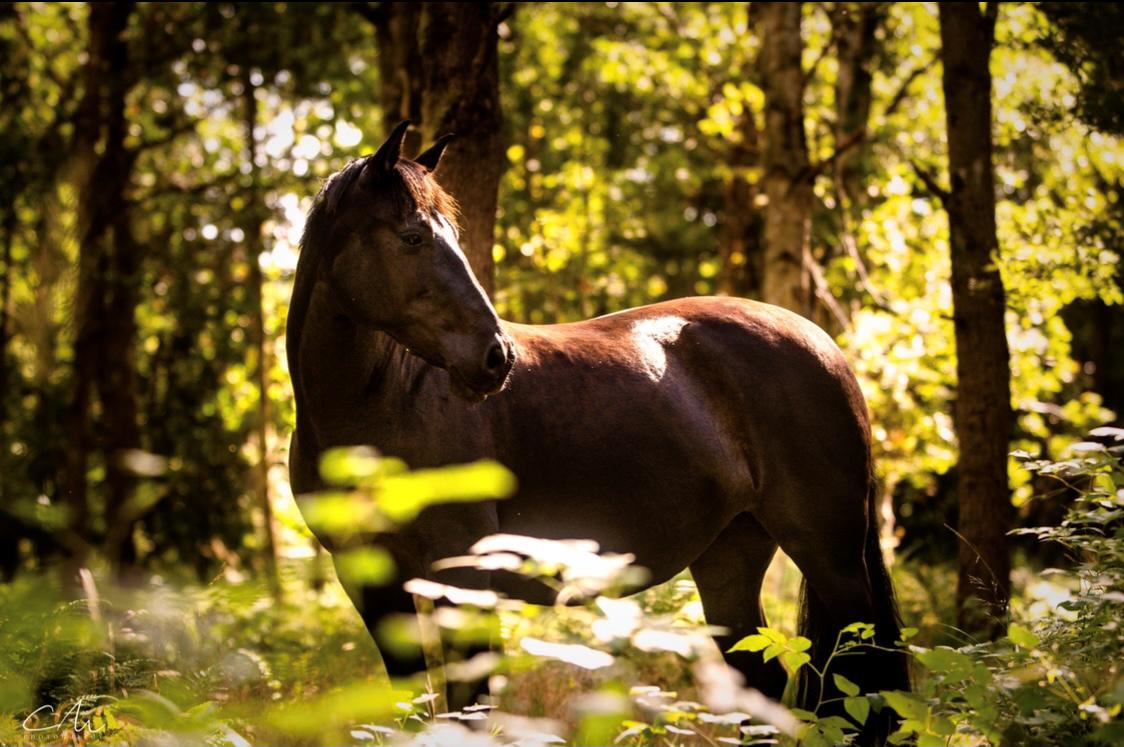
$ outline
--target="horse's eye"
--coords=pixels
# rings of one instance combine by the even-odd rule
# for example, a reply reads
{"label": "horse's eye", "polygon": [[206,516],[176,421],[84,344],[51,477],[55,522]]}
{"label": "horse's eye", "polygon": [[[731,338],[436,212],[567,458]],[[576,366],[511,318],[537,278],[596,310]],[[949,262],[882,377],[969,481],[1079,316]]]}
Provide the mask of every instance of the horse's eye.
{"label": "horse's eye", "polygon": [[423,242],[422,236],[418,233],[410,233],[402,234],[401,239],[407,246],[416,247],[420,246]]}

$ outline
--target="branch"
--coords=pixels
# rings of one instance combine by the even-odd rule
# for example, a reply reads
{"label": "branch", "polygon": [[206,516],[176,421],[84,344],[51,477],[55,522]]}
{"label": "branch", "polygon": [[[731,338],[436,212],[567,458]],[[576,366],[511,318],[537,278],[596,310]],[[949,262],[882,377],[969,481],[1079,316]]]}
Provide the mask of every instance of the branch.
{"label": "branch", "polygon": [[867,133],[865,129],[860,129],[853,132],[836,145],[835,149],[831,155],[827,158],[810,165],[807,170],[807,176],[813,179],[826,171],[829,166],[833,166],[846,152],[865,141],[867,137]]}
{"label": "branch", "polygon": [[838,31],[836,25],[832,24],[830,37],[821,49],[809,68],[802,76],[802,87],[806,87],[814,76],[821,62],[836,45],[838,40]]}
{"label": "branch", "polygon": [[72,86],[67,84],[52,67],[51,62],[54,55],[44,53],[36,47],[25,24],[23,14],[17,11],[15,15],[15,21],[14,26],[21,40],[27,47],[32,56],[39,56],[43,63],[43,70],[47,76],[61,91],[60,101],[65,101]]}
{"label": "branch", "polygon": [[909,88],[915,80],[930,69],[938,59],[935,54],[929,61],[913,70],[900,85],[881,116],[882,121],[886,119],[899,107],[906,97]]}
{"label": "branch", "polygon": [[504,4],[500,7],[495,15],[494,23],[493,25],[498,28],[498,26],[506,21],[514,14],[516,7],[516,2],[510,2]]}
{"label": "branch", "polygon": [[368,2],[353,2],[348,4],[348,8],[359,15],[373,25],[377,27],[386,21],[386,11],[381,4],[376,5]]}
{"label": "branch", "polygon": [[864,260],[859,249],[851,228],[851,223],[848,215],[851,205],[850,197],[847,192],[841,172],[836,168],[833,173],[840,227],[840,242],[846,254],[850,256],[855,265],[860,287],[871,297],[873,307],[886,311],[890,310],[882,295],[875,289],[872,283]]}
{"label": "branch", "polygon": [[147,150],[160,147],[168,144],[174,141],[181,135],[194,131],[196,126],[200,120],[195,119],[191,119],[169,129],[166,134],[154,139],[142,141],[129,150],[135,155]]}
{"label": "branch", "polygon": [[170,180],[133,199],[132,204],[138,204],[169,195],[190,195],[201,194],[212,188],[223,186],[242,176],[239,171],[232,171],[218,176],[211,180],[192,184],[187,184]]}
{"label": "branch", "polygon": [[951,192],[939,185],[935,177],[926,169],[915,161],[910,160],[910,164],[917,176],[923,183],[929,192],[939,198],[942,203],[947,207],[948,202],[951,198]]}
{"label": "branch", "polygon": [[820,265],[813,257],[805,256],[805,267],[811,276],[814,287],[814,295],[834,316],[841,329],[848,330],[851,326],[849,319],[831,292]]}

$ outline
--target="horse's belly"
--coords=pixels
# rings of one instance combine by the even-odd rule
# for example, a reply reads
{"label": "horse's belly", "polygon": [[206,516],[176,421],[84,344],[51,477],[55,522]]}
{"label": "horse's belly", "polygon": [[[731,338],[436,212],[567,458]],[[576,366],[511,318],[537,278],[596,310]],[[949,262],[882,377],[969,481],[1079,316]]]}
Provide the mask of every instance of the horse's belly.
{"label": "horse's belly", "polygon": [[734,500],[724,494],[714,481],[692,475],[685,469],[679,474],[658,474],[619,464],[607,466],[599,479],[581,479],[583,471],[571,469],[571,475],[540,475],[540,479],[522,480],[518,496],[500,503],[499,516],[501,532],[550,539],[592,539],[598,543],[602,552],[629,553],[635,556],[634,564],[647,570],[652,585],[666,580],[682,570],[705,549],[740,510]]}

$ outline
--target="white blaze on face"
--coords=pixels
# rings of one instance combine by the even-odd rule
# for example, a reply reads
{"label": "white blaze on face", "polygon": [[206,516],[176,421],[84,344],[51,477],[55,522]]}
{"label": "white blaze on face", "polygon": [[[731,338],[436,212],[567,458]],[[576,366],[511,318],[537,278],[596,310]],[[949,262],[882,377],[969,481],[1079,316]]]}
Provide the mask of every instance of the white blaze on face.
{"label": "white blaze on face", "polygon": [[430,219],[430,224],[436,238],[445,242],[460,256],[464,258],[463,251],[460,246],[456,231],[452,224],[443,216],[439,214],[435,214]]}
{"label": "white blaze on face", "polygon": [[660,381],[666,372],[667,366],[667,355],[665,347],[677,342],[683,327],[688,323],[684,319],[674,316],[664,316],[638,321],[632,325],[632,336],[640,354],[640,361],[646,374],[654,381]]}

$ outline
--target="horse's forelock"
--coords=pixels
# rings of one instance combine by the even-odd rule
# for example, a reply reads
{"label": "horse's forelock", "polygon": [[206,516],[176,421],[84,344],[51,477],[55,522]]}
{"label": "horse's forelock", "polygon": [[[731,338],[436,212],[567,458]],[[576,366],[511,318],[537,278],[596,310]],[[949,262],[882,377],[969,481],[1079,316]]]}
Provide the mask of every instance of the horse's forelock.
{"label": "horse's forelock", "polygon": [[[386,180],[395,188],[393,196],[399,203],[399,207],[407,210],[418,209],[427,214],[443,216],[452,226],[456,226],[459,210],[455,199],[441,188],[425,167],[411,160],[402,159],[395,165],[393,178]],[[318,202],[329,216],[338,212],[345,197],[352,191],[352,187],[359,179],[370,157],[366,157],[352,162],[328,179],[322,190]]]}
{"label": "horse's forelock", "polygon": [[395,168],[396,173],[401,177],[402,183],[416,208],[429,215],[441,215],[452,225],[456,227],[459,210],[455,199],[443,190],[425,167],[413,161],[404,159],[399,161]]}

